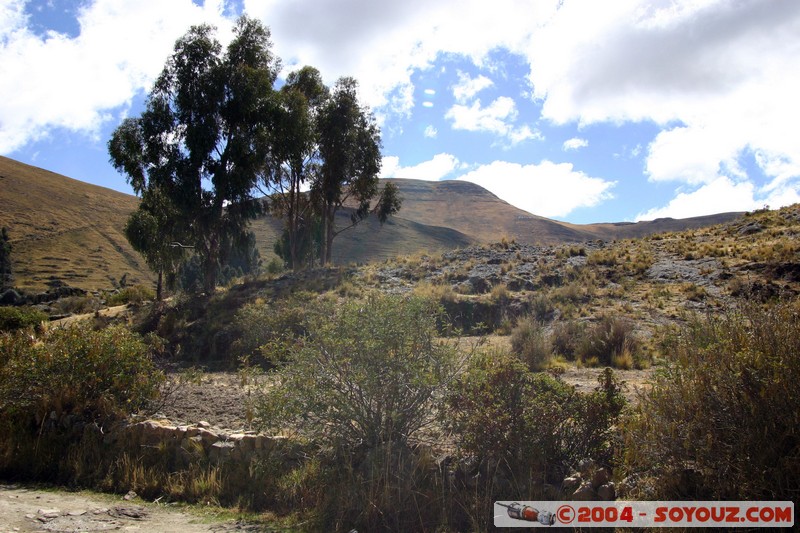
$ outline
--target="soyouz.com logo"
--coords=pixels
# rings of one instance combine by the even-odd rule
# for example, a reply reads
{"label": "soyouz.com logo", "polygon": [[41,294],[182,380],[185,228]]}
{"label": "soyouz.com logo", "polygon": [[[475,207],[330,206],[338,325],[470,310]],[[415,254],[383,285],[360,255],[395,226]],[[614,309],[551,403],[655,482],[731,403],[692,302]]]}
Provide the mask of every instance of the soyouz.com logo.
{"label": "soyouz.com logo", "polygon": [[794,513],[794,503],[790,501],[760,501],[756,502],[740,501],[632,501],[599,502],[549,501],[499,501],[494,503],[494,526],[499,527],[548,527],[552,526],[591,527],[760,527],[793,527],[795,522]]}

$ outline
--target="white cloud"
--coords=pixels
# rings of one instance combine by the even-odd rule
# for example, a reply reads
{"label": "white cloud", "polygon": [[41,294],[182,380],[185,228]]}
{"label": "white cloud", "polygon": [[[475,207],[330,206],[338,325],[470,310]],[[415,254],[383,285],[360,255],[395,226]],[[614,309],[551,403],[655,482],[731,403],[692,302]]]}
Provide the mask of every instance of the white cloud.
{"label": "white cloud", "polygon": [[511,98],[502,96],[496,99],[486,107],[483,107],[480,100],[475,100],[469,105],[456,104],[444,114],[446,118],[452,121],[452,128],[459,130],[489,132],[505,138],[513,145],[529,139],[541,139],[541,133],[526,125],[518,126],[513,125],[519,115],[515,103]]}
{"label": "white cloud", "polygon": [[458,54],[468,57],[478,66],[483,65],[490,51],[499,48],[522,53],[532,32],[555,10],[560,0],[511,0],[498,3],[481,0],[409,0],[401,2],[377,2],[373,0],[297,0],[290,2],[275,0],[244,0],[245,11],[260,18],[272,27],[278,54],[290,65],[310,64],[319,68],[328,82],[342,75],[354,76],[361,82],[363,98],[374,108],[385,114],[409,114],[414,106],[411,76],[415,69],[427,69],[440,54]]}
{"label": "white cloud", "polygon": [[575,137],[565,141],[562,146],[563,151],[576,150],[582,148],[587,147],[589,143],[588,140],[581,138]]}
{"label": "white cloud", "polygon": [[406,167],[400,166],[398,157],[394,156],[387,156],[383,158],[381,178],[392,178],[415,179],[434,181],[444,178],[463,166],[455,156],[445,153],[441,153],[436,155],[430,160],[418,164],[414,166]]}
{"label": "white cloud", "polygon": [[784,0],[765,2],[758,0],[702,0],[597,2],[593,0],[568,0],[531,38],[527,54],[531,67],[530,78],[536,98],[543,102],[543,117],[557,124],[576,122],[581,125],[602,122],[652,121],[664,127],[647,150],[646,173],[652,181],[676,181],[698,186],[714,183],[723,177],[745,175],[737,162],[746,153],[771,154],[756,161],[776,187],[800,176],[800,141],[795,131],[800,119],[800,106],[796,105],[796,95],[800,93],[800,3]]}
{"label": "white cloud", "polygon": [[425,129],[424,132],[424,136],[427,138],[436,138],[438,134],[438,130],[432,125],[428,125]]}
{"label": "white cloud", "polygon": [[453,87],[453,95],[458,103],[463,104],[468,102],[479,92],[494,85],[494,82],[485,76],[481,75],[475,78],[470,77],[469,74],[460,71],[457,73],[458,81]]}
{"label": "white cloud", "polygon": [[649,210],[636,216],[636,221],[649,220],[666,217],[677,218],[684,218],[707,215],[724,212],[747,211],[759,208],[767,205],[774,207],[800,202],[800,187],[785,187],[768,191],[757,191],[751,182],[736,182],[727,177],[723,176],[690,192],[680,192],[666,206]]}
{"label": "white cloud", "polygon": [[577,208],[594,206],[613,197],[610,191],[616,183],[598,178],[591,177],[582,172],[574,170],[573,166],[567,162],[558,164],[545,160],[538,164],[524,165],[501,161],[481,166],[457,178],[478,184],[516,207],[537,215],[548,217],[565,217]]}
{"label": "white cloud", "polygon": [[97,135],[102,124],[113,119],[111,111],[128,104],[138,91],[147,90],[162,68],[176,40],[193,24],[208,22],[222,25],[220,38],[231,25],[222,15],[224,6],[220,0],[207,0],[202,8],[187,0],[139,0],[132,2],[98,0],[79,10],[80,35],[75,38],[53,32],[41,37],[28,30],[18,11],[19,2],[0,9],[0,21],[14,28],[10,31],[3,27],[0,43],[0,125],[0,153],[8,153],[32,141],[45,137],[52,128],[65,128],[92,136]]}

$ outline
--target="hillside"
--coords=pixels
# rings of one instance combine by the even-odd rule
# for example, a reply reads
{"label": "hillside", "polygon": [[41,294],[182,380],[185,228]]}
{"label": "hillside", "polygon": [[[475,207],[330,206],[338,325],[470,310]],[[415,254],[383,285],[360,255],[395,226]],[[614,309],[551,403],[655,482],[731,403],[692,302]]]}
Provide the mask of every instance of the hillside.
{"label": "hillside", "polygon": [[[130,247],[122,232],[127,217],[137,206],[137,197],[89,184],[0,156],[0,227],[8,225],[13,245],[15,284],[23,289],[40,290],[57,280],[84,289],[110,288],[125,274],[129,284],[150,282],[153,278],[142,258]],[[504,239],[522,244],[544,245],[643,237],[663,232],[697,228],[727,222],[740,215],[733,213],[679,220],[667,219],[638,223],[575,225],[540,217],[515,208],[480,186],[464,181],[429,181],[394,179],[403,199],[401,212],[382,226],[373,218],[342,234],[335,240],[334,261],[339,264],[364,263],[417,253],[438,253],[475,244],[487,244]],[[274,258],[273,245],[282,229],[282,222],[268,216],[252,222],[258,248],[265,263]],[[349,211],[339,212],[337,226],[349,225]]]}
{"label": "hillside", "polygon": [[0,227],[8,226],[13,248],[14,273],[16,287],[40,290],[56,279],[73,286],[86,289],[109,288],[126,273],[129,284],[144,283],[153,279],[143,259],[130,246],[122,232],[127,217],[137,206],[138,198],[109,189],[89,184],[0,156]]}
{"label": "hillside", "polygon": [[558,221],[535,215],[512,206],[478,185],[469,182],[453,180],[439,182],[404,179],[389,179],[398,186],[403,200],[403,206],[397,217],[416,222],[451,228],[485,244],[500,241],[503,237],[521,244],[557,244],[595,240],[609,241],[618,239],[639,238],[659,233],[699,228],[728,222],[740,217],[743,213],[727,213],[683,219],[666,218],[636,223],[604,223],[579,225]]}

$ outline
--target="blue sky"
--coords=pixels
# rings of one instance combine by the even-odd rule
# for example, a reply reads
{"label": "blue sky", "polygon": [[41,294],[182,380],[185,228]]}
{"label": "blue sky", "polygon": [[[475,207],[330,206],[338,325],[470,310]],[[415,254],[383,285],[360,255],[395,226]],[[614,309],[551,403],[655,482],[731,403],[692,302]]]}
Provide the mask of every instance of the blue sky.
{"label": "blue sky", "polygon": [[124,117],[140,114],[145,96],[177,39],[192,24],[208,22],[219,27],[218,38],[227,41],[234,18],[243,11],[268,25],[286,73],[307,63],[319,68],[328,83],[345,74],[359,79],[362,99],[372,107],[383,129],[383,176],[428,179],[461,179],[478,183],[510,203],[536,214],[576,223],[681,217],[786,205],[800,201],[800,104],[800,2],[789,0],[429,0],[381,1],[353,0],[0,0],[0,154],[83,180],[130,193],[127,183],[108,163],[106,140]]}

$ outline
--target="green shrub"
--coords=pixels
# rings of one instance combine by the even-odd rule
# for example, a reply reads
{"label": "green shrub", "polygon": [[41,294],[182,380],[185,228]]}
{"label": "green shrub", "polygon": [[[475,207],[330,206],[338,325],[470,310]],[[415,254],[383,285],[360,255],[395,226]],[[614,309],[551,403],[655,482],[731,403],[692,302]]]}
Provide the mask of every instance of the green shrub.
{"label": "green shrub", "polygon": [[540,322],[532,317],[528,316],[520,320],[517,325],[512,331],[511,336],[512,351],[519,356],[526,364],[529,369],[533,371],[540,371],[546,368],[553,355],[552,345],[549,338]]}
{"label": "green shrub", "polygon": [[305,337],[288,351],[289,358],[277,368],[273,385],[264,392],[256,410],[262,428],[295,433],[319,451],[313,458],[320,464],[311,481],[296,480],[302,486],[312,484],[324,487],[311,514],[319,518],[318,530],[338,530],[344,527],[368,531],[388,530],[403,531],[436,529],[443,506],[435,497],[435,477],[438,471],[432,458],[411,448],[411,442],[425,430],[433,431],[440,403],[457,369],[456,349],[451,345],[436,339],[436,325],[441,313],[439,307],[428,299],[373,295],[364,301],[351,301],[337,305],[333,302],[319,302],[308,308],[304,323]]}
{"label": "green shrub", "polygon": [[131,287],[127,287],[112,295],[107,298],[107,306],[117,306],[131,303],[134,304],[139,304],[145,301],[155,300],[155,294],[152,289],[143,285],[138,285]]}
{"label": "green shrub", "polygon": [[435,402],[439,399],[455,371],[456,353],[454,348],[435,338],[439,308],[426,299],[385,296],[373,296],[363,302],[348,302],[338,306],[325,302],[310,310],[304,324],[307,333],[301,345],[277,371],[274,386],[267,390],[258,412],[263,425],[273,429],[295,429],[306,436],[336,448],[351,449],[357,445],[372,447],[389,441],[405,443],[416,433],[433,422]]}
{"label": "green shrub", "polygon": [[48,316],[44,313],[38,310],[27,307],[0,307],[0,332],[7,332],[32,327],[36,327],[48,320]]}
{"label": "green shrub", "polygon": [[595,392],[588,394],[577,393],[574,388],[544,373],[532,373],[514,356],[488,352],[475,357],[466,372],[458,379],[448,400],[447,426],[454,433],[460,453],[478,458],[482,463],[504,470],[520,484],[515,494],[524,494],[530,491],[528,484],[535,480],[555,482],[572,466],[582,459],[592,458],[604,464],[611,459],[610,439],[612,428],[625,404],[618,383],[609,368],[602,374],[600,385]]}
{"label": "green shrub", "polygon": [[96,332],[83,324],[48,332],[39,340],[20,332],[0,335],[0,419],[8,424],[23,423],[34,418],[38,424],[53,411],[58,416],[74,414],[87,419],[103,419],[132,412],[144,406],[146,402],[156,396],[163,376],[153,365],[148,348],[140,337],[121,327],[112,327]]}
{"label": "green shrub", "polygon": [[310,302],[301,299],[291,298],[268,303],[259,300],[245,305],[236,313],[233,326],[236,338],[231,347],[232,355],[247,359],[251,362],[271,366],[275,363],[286,359],[288,351],[306,334],[306,308]]}
{"label": "green shrub", "polygon": [[624,424],[625,449],[623,462],[626,473],[642,480],[634,497],[673,499],[794,500],[800,492],[800,358],[800,316],[797,309],[786,304],[765,309],[754,306],[718,317],[694,318],[677,338],[673,346],[674,360],[659,373],[651,390],[642,396],[639,405]]}

